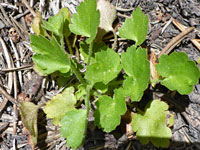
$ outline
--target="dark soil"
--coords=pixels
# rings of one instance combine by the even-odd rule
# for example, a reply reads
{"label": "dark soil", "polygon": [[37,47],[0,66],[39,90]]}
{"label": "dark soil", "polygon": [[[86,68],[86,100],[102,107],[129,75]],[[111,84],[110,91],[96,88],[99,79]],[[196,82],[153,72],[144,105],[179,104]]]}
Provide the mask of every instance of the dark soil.
{"label": "dark soil", "polygon": [[[32,33],[30,25],[33,17],[23,2],[16,0],[0,0],[0,34],[8,50],[9,58],[11,62],[8,62],[2,43],[0,41],[0,69],[8,69],[16,67],[21,67],[25,66],[25,68],[19,71],[0,71],[0,86],[7,90],[8,94],[17,99],[23,96],[32,101],[38,103],[46,101],[50,98],[58,91],[58,87],[54,80],[49,77],[45,78],[38,75],[33,71],[31,57],[33,53],[30,47],[29,33]],[[200,39],[200,0],[110,0],[111,3],[118,8],[118,17],[115,24],[122,24],[126,17],[131,16],[132,12],[130,9],[134,9],[139,6],[142,8],[143,12],[149,16],[149,29],[147,39],[143,45],[148,48],[149,52],[154,52],[157,54],[177,35],[181,32],[170,20],[172,17],[177,20],[183,25],[187,27],[195,26],[195,30],[182,40],[173,50],[186,52],[191,60],[197,61],[200,56],[200,50],[190,41],[193,39]],[[200,149],[200,86],[198,83],[191,94],[182,96],[177,93],[169,91],[160,84],[146,92],[140,104],[141,106],[151,98],[161,98],[169,104],[170,110],[175,116],[175,125],[172,127],[173,135],[170,146],[166,149],[177,150],[181,149],[196,150]],[[162,148],[156,148],[151,144],[143,145],[136,139],[135,135],[127,136],[124,127],[120,126],[114,131],[106,134],[93,125],[94,118],[90,116],[87,136],[84,145],[79,150],[119,149],[124,150],[156,150]],[[4,95],[0,95],[0,150],[27,150],[32,148],[28,143],[26,134],[24,132],[22,122],[18,113],[18,107],[7,101]],[[53,126],[51,120],[47,118],[41,110],[39,113],[38,123],[39,130],[38,145],[38,149],[48,149],[63,150],[68,149],[64,139],[60,137],[58,127]],[[80,1],[72,0],[63,0],[62,2],[54,0],[40,0],[40,2],[33,0],[29,0],[28,3],[34,10],[38,9],[46,20],[51,15],[56,14],[61,7],[68,7],[73,14]],[[118,44],[118,53],[132,44],[130,41],[120,41]],[[166,26],[167,22],[170,25]]]}

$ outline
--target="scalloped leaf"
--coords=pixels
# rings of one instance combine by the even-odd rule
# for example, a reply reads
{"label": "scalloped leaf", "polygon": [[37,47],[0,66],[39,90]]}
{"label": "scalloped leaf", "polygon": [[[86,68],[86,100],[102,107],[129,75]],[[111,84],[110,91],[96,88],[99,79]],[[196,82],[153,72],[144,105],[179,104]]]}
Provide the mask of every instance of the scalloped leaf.
{"label": "scalloped leaf", "polygon": [[134,12],[133,10],[132,18],[127,18],[124,23],[122,27],[119,28],[119,35],[120,37],[135,41],[137,46],[143,43],[147,35],[148,29],[148,16],[143,14],[140,7],[138,7]]}
{"label": "scalloped leaf", "polygon": [[38,115],[38,106],[31,102],[27,102],[23,101],[22,103],[21,101],[19,108],[22,120],[22,121],[24,125],[28,131],[31,137],[31,143],[33,147],[35,147],[37,143],[38,133],[37,121]]}
{"label": "scalloped leaf", "polygon": [[133,116],[132,123],[132,127],[136,134],[137,139],[139,139],[142,144],[148,144],[150,140],[151,142],[151,143],[157,147],[168,147],[169,145],[170,140],[172,136],[172,133],[169,127],[168,128],[166,124],[166,120],[168,113],[168,106],[166,103],[159,100],[154,100],[150,102],[149,102],[147,106],[145,107],[145,111],[143,112],[139,112],[134,115]]}
{"label": "scalloped leaf", "polygon": [[33,61],[35,64],[34,68],[36,72],[40,72],[38,73],[42,75],[47,75],[57,71],[59,71],[62,73],[67,73],[70,69],[70,59],[68,55],[64,50],[59,44],[56,40],[55,37],[52,37],[50,41],[44,37],[42,36],[31,35],[30,38],[31,42],[31,46],[33,50],[36,54],[33,56],[32,57]]}
{"label": "scalloped leaf", "polygon": [[67,142],[67,146],[72,148],[75,149],[81,146],[85,137],[85,135],[87,127],[88,120],[87,119],[87,111],[83,109],[77,109],[70,111],[66,113],[66,115],[62,118],[61,123],[61,130],[60,130],[62,137],[66,138]]}
{"label": "scalloped leaf", "polygon": [[107,47],[107,50],[102,50],[101,52],[97,52],[95,55],[95,62],[87,67],[85,78],[91,82],[91,84],[97,83],[98,82],[102,82],[106,85],[107,84],[115,78],[116,78],[119,72],[121,71],[120,58],[119,54],[117,53],[113,50]]}
{"label": "scalloped leaf", "polygon": [[169,55],[162,55],[159,59],[159,64],[156,65],[156,68],[160,76],[161,76],[164,78],[161,82],[161,84],[167,87],[168,89],[172,90],[176,90],[181,94],[188,94],[192,92],[193,90],[193,86],[199,82],[200,72],[194,61],[189,60],[187,55],[183,52],[174,52]]}
{"label": "scalloped leaf", "polygon": [[76,103],[76,99],[74,95],[74,88],[72,87],[68,87],[60,94],[58,94],[49,101],[47,102],[45,108],[44,106],[44,111],[47,115],[47,117],[53,119],[53,124],[56,125],[60,125],[60,120],[64,117],[67,112],[72,110],[76,108],[74,106]]}
{"label": "scalloped leaf", "polygon": [[113,99],[110,97],[106,95],[100,97],[96,103],[97,108],[94,113],[95,120],[95,124],[100,128],[104,128],[102,129],[106,132],[110,132],[113,130],[120,124],[121,116],[122,115],[126,112],[126,103],[122,88],[121,88],[114,91],[115,95],[114,95]]}
{"label": "scalloped leaf", "polygon": [[57,35],[58,36],[62,37],[63,35],[64,34],[68,36],[70,35],[69,25],[70,21],[70,13],[68,9],[69,8],[62,8],[58,13],[58,14],[49,18],[48,21],[44,21],[43,19],[42,25],[45,29],[50,31]]}
{"label": "scalloped leaf", "polygon": [[148,60],[147,59],[147,53],[146,49],[140,48],[140,47],[136,50],[135,46],[133,46],[129,48],[128,47],[127,52],[123,52],[121,57],[122,61],[122,67],[123,67],[125,72],[129,77],[125,80],[123,85],[125,94],[127,96],[131,96],[131,100],[134,101],[140,101],[140,100],[143,95],[144,90],[146,89],[149,83],[150,77],[150,65]]}
{"label": "scalloped leaf", "polygon": [[86,43],[91,43],[95,38],[97,33],[97,29],[100,22],[100,14],[97,8],[96,0],[84,0],[84,2],[80,3],[80,4],[77,8],[77,13],[73,15],[71,20],[72,22],[73,23],[69,25],[70,29],[70,31],[74,33],[75,34],[84,36],[89,37],[86,41],[88,42]]}

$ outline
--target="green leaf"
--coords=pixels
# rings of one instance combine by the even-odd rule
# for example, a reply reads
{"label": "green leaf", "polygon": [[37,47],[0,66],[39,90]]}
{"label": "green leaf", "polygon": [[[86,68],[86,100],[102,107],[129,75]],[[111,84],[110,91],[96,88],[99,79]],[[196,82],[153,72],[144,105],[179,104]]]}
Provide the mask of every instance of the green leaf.
{"label": "green leaf", "polygon": [[94,39],[96,37],[97,31],[98,26],[100,21],[100,14],[98,10],[96,10],[97,4],[96,5],[96,0],[83,0],[85,1],[79,4],[81,5],[77,7],[77,13],[73,15],[72,20],[71,18],[72,24],[69,25],[71,32],[73,32],[75,34],[85,36],[90,38],[87,39],[87,43],[91,43]]}
{"label": "green leaf", "polygon": [[[60,77],[59,75],[56,79],[56,83],[57,83],[59,88],[60,88],[64,87],[69,80],[70,80],[71,76],[69,77],[62,76],[60,73]],[[70,76],[70,72],[68,72],[69,74]]]}
{"label": "green leaf", "polygon": [[54,16],[53,16],[48,19],[48,21],[43,21],[43,25],[42,23],[43,28],[52,32],[58,36],[62,36],[63,31],[63,27],[64,23],[63,17],[62,15],[56,16],[58,15]]}
{"label": "green leaf", "polygon": [[119,54],[117,53],[113,50],[107,47],[107,49],[106,51],[102,50],[101,52],[97,52],[95,55],[95,62],[87,67],[85,78],[91,82],[91,84],[97,83],[98,82],[102,82],[105,84],[107,84],[112,80],[117,77],[118,73],[121,71],[120,58]]}
{"label": "green leaf", "polygon": [[70,13],[69,9],[65,7],[66,8],[62,8],[58,13],[57,16],[61,16],[60,15],[62,16],[64,20],[63,27],[63,33],[65,37],[68,37],[71,33],[69,27],[69,25],[71,21]]}
{"label": "green leaf", "polygon": [[28,131],[31,137],[31,144],[35,147],[37,143],[38,132],[37,123],[38,112],[37,114],[38,110],[38,106],[34,104],[31,102],[21,102],[19,108],[20,112],[22,120],[22,121],[24,125]]}
{"label": "green leaf", "polygon": [[149,102],[147,106],[145,108],[145,113],[139,112],[137,114],[133,115],[132,123],[132,127],[136,134],[137,139],[139,139],[142,144],[148,144],[150,140],[151,142],[151,143],[157,147],[168,147],[169,145],[169,141],[172,136],[172,133],[169,127],[168,128],[166,124],[166,120],[168,113],[167,108],[168,110],[168,106],[165,102],[161,102],[160,100],[154,100],[150,102]]}
{"label": "green leaf", "polygon": [[53,124],[56,125],[60,125],[60,120],[65,116],[66,112],[70,111],[76,108],[74,106],[76,103],[76,99],[74,95],[74,88],[72,87],[68,87],[61,93],[63,94],[58,94],[49,101],[47,103],[45,107],[44,106],[44,111],[47,115],[48,118],[52,118],[53,120]]}
{"label": "green leaf", "polygon": [[85,84],[81,84],[79,85],[78,86],[78,91],[76,91],[75,96],[77,100],[80,100],[82,98],[86,95],[86,85]]}
{"label": "green leaf", "polygon": [[134,101],[139,101],[141,98],[145,89],[147,88],[150,78],[150,65],[148,60],[147,59],[147,53],[146,49],[143,49],[139,47],[136,51],[136,48],[133,46],[129,48],[128,47],[127,52],[123,52],[121,57],[122,59],[122,67],[123,67],[125,72],[129,77],[125,80],[123,85],[126,97],[127,96],[131,96],[131,100]]}
{"label": "green leaf", "polygon": [[47,30],[51,31],[52,32],[58,36],[62,37],[64,33],[67,36],[71,35],[70,34],[69,26],[70,20],[70,14],[68,9],[66,8],[62,8],[57,15],[53,16],[48,19],[48,21],[43,21],[43,27]]}
{"label": "green leaf", "polygon": [[122,27],[119,28],[119,36],[123,38],[129,39],[130,40],[134,40],[136,43],[136,45],[139,45],[143,43],[147,35],[148,29],[148,16],[143,14],[140,7],[138,7],[134,12],[133,10],[132,18],[127,18],[125,21],[125,22]]}
{"label": "green leaf", "polygon": [[162,55],[159,59],[159,64],[156,65],[156,68],[159,74],[160,75],[165,79],[161,81],[161,84],[165,86],[169,89],[172,90],[176,90],[181,94],[188,94],[192,92],[193,88],[193,86],[199,82],[200,73],[199,70],[194,61],[189,60],[187,55],[183,52],[173,52],[173,53],[168,56],[169,55]]}
{"label": "green leaf", "polygon": [[94,88],[99,92],[102,93],[106,93],[108,90],[108,85],[103,84],[102,82],[97,82],[99,83],[94,84]]}
{"label": "green leaf", "polygon": [[[80,50],[79,48],[81,56],[84,62],[87,63],[89,55],[89,44],[88,44],[85,42],[80,42]],[[107,46],[105,44],[99,43],[94,43],[94,44],[93,48],[94,46],[93,53],[100,52],[102,50],[107,50]],[[92,55],[90,59],[91,63],[94,63],[95,62],[94,55]]]}
{"label": "green leaf", "polygon": [[33,68],[37,71],[39,71],[39,73],[43,75],[47,75],[57,71],[59,71],[62,73],[67,73],[70,69],[70,60],[68,55],[64,50],[59,44],[53,36],[50,41],[44,37],[42,36],[31,35],[30,38],[31,42],[31,46],[34,52],[36,53],[32,58],[35,64],[35,68]]}
{"label": "green leaf", "polygon": [[103,128],[104,131],[106,132],[110,132],[116,128],[120,123],[121,115],[123,115],[126,111],[126,105],[125,98],[123,93],[123,89],[121,88],[116,90],[115,89],[115,94],[113,99],[110,97],[106,95],[100,97],[96,103],[97,108],[94,113],[95,121],[95,123],[98,127]]}
{"label": "green leaf", "polygon": [[87,111],[82,109],[76,109],[71,111],[70,111],[66,113],[66,114],[61,121],[61,131],[60,129],[61,134],[65,139],[66,137],[67,142],[67,146],[71,147],[71,148],[75,149],[81,146],[85,137],[85,133],[87,128]]}

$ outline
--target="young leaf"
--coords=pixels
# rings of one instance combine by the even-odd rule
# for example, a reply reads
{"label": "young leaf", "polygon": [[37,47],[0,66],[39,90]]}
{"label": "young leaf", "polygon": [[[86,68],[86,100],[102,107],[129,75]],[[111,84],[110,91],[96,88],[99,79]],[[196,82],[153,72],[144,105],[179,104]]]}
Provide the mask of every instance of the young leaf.
{"label": "young leaf", "polygon": [[69,26],[70,20],[70,13],[68,9],[66,8],[62,8],[57,15],[53,16],[48,19],[48,21],[43,21],[43,27],[48,30],[52,32],[58,36],[62,37],[64,33],[67,36],[71,35],[70,34]]}
{"label": "young leaf", "polygon": [[126,97],[127,96],[131,96],[132,101],[139,101],[141,98],[143,94],[143,92],[147,87],[149,82],[150,76],[150,65],[148,60],[147,59],[147,53],[146,49],[143,49],[139,47],[136,51],[136,48],[133,46],[129,48],[128,47],[127,52],[123,52],[121,57],[122,59],[122,67],[123,67],[125,72],[129,77],[124,81],[124,85],[123,85]]}
{"label": "young leaf", "polygon": [[92,64],[87,67],[87,69],[86,73],[85,78],[91,82],[91,84],[97,83],[98,82],[102,82],[105,84],[107,84],[112,80],[117,77],[118,74],[121,70],[120,59],[119,54],[118,54],[113,50],[107,47],[107,49],[106,51],[102,50],[101,52],[97,52],[95,55],[95,63]]}
{"label": "young leaf", "polygon": [[63,94],[58,94],[49,101],[47,103],[45,107],[44,106],[44,111],[47,115],[48,118],[52,118],[53,120],[53,124],[56,125],[60,125],[60,120],[65,116],[66,112],[70,111],[76,108],[74,106],[76,102],[76,99],[74,95],[74,88],[72,87],[68,87],[70,88],[66,88],[62,93]]}
{"label": "young leaf", "polygon": [[58,43],[54,37],[52,37],[50,41],[44,37],[42,36],[31,35],[30,38],[31,42],[31,46],[34,52],[36,53],[32,58],[35,64],[35,68],[33,68],[37,71],[39,71],[39,73],[43,75],[47,75],[52,73],[56,71],[60,71],[62,73],[67,73],[70,69],[70,60],[68,55],[64,50]]}
{"label": "young leaf", "polygon": [[77,109],[70,111],[66,113],[66,114],[61,121],[61,131],[60,129],[61,134],[65,139],[66,137],[67,142],[67,146],[71,147],[71,148],[75,149],[81,146],[82,143],[85,137],[85,133],[87,128],[87,111],[82,109]]}
{"label": "young leaf", "polygon": [[85,1],[79,4],[81,5],[77,7],[77,13],[73,15],[72,20],[71,18],[72,24],[69,25],[71,32],[73,32],[75,34],[85,36],[90,38],[87,39],[87,43],[91,43],[94,39],[96,36],[97,30],[100,20],[100,14],[98,10],[96,10],[97,4],[96,5],[96,0],[83,0]]}
{"label": "young leaf", "polygon": [[122,27],[119,28],[119,36],[123,38],[129,39],[130,40],[134,40],[136,43],[136,45],[139,45],[143,43],[147,35],[148,29],[148,16],[143,14],[140,7],[138,7],[134,12],[133,10],[132,18],[127,18],[125,21],[125,22]]}
{"label": "young leaf", "polygon": [[64,20],[62,15],[54,15],[56,16],[52,16],[47,20],[49,21],[43,21],[43,25],[42,23],[43,28],[52,32],[58,36],[62,36],[63,30]]}
{"label": "young leaf", "polygon": [[116,90],[115,89],[115,94],[113,99],[110,97],[106,95],[100,97],[96,103],[97,108],[94,113],[95,121],[95,123],[98,127],[103,128],[104,131],[106,132],[110,132],[116,128],[120,123],[121,115],[123,115],[126,111],[126,105],[125,98],[123,93],[123,89],[121,88]]}
{"label": "young leaf", "polygon": [[169,89],[172,90],[176,90],[181,94],[188,94],[192,92],[193,88],[193,86],[199,82],[200,73],[198,68],[195,63],[195,62],[189,60],[187,55],[185,53],[181,52],[173,52],[173,53],[168,56],[169,55],[162,55],[159,59],[159,64],[156,65],[156,68],[159,74],[160,75],[165,79],[161,81],[161,84],[165,86]]}
{"label": "young leaf", "polygon": [[132,127],[136,134],[137,139],[139,139],[142,144],[148,144],[150,140],[151,142],[151,143],[157,147],[168,147],[169,145],[169,141],[172,136],[172,133],[169,127],[167,127],[166,122],[166,120],[168,112],[167,113],[168,105],[164,102],[159,101],[161,100],[152,100],[145,108],[145,112],[139,112],[133,116],[132,123]]}
{"label": "young leaf", "polygon": [[79,100],[86,95],[86,85],[82,84],[78,85],[78,91],[76,91],[75,96],[77,100]]}
{"label": "young leaf", "polygon": [[112,31],[113,29],[112,25],[117,16],[117,12],[115,8],[109,1],[105,0],[98,0],[97,3],[97,8],[100,12],[100,22],[98,30],[97,37],[98,40],[102,40],[103,36],[108,32]]}
{"label": "young leaf", "polygon": [[23,123],[26,128],[31,136],[31,142],[34,148],[36,146],[37,142],[38,133],[37,122],[38,110],[38,106],[30,102],[21,102],[19,108],[22,120]]}
{"label": "young leaf", "polygon": [[66,38],[67,37],[71,34],[69,27],[69,23],[70,25],[71,19],[70,12],[68,8],[63,8],[58,12],[57,16],[61,15],[61,17],[62,15],[64,20],[63,27],[63,34]]}

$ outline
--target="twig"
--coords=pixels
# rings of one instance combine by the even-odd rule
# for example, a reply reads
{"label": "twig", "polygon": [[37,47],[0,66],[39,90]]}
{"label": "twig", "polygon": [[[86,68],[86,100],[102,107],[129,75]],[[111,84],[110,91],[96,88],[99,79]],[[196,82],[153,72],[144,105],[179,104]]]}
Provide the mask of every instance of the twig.
{"label": "twig", "polygon": [[[173,22],[173,23],[178,29],[182,31],[186,29],[184,28],[188,28],[177,21],[179,20],[174,19]],[[200,51],[200,42],[199,44],[200,40],[198,39],[192,39],[191,41]]]}
{"label": "twig", "polygon": [[22,0],[22,1],[25,5],[30,11],[33,16],[36,16],[36,14],[32,8],[30,6],[26,0]]}
{"label": "twig", "polygon": [[130,18],[132,17],[119,13],[117,13],[117,16],[126,18]]}
{"label": "twig", "polygon": [[166,23],[161,32],[161,35],[165,30],[169,25],[170,25],[173,20],[173,18],[169,18],[171,19]]}
{"label": "twig", "polygon": [[[17,106],[15,103],[13,106],[13,113],[14,111],[13,120],[13,133],[16,134],[17,130],[17,119],[18,117]],[[17,83],[17,78],[16,71],[13,72],[14,86],[14,98],[17,99],[17,90],[18,92]],[[14,67],[14,64],[12,59],[12,67]]]}
{"label": "twig", "polygon": [[3,98],[5,99],[1,102],[0,107],[0,112],[2,112],[6,105],[8,101],[7,98]]}
{"label": "twig", "polygon": [[30,10],[27,10],[23,13],[19,14],[14,17],[14,19],[18,19],[24,16],[30,12]]}
{"label": "twig", "polygon": [[200,39],[194,39],[192,40],[191,40],[194,45],[200,50]]}
{"label": "twig", "polygon": [[[8,68],[12,68],[10,56],[7,48],[5,44],[5,43],[1,37],[0,36],[0,41],[2,45],[4,54],[5,56],[6,61]],[[13,81],[12,83],[13,80],[12,77],[13,79],[13,74],[10,72],[9,71],[8,78],[8,90],[7,88],[9,94],[12,90]]]}
{"label": "twig", "polygon": [[33,66],[31,65],[27,65],[23,66],[15,68],[4,69],[0,70],[0,72],[9,72],[22,70],[26,70],[33,69]]}
{"label": "twig", "polygon": [[10,96],[8,92],[4,90],[5,89],[1,86],[3,85],[0,85],[0,93],[4,95],[8,100],[14,104],[16,104],[18,107],[19,105],[16,99],[15,99],[11,96]]}
{"label": "twig", "polygon": [[0,13],[0,18],[4,23],[6,26],[10,26],[10,25],[7,21],[6,19],[5,21],[5,17],[1,14],[3,13]]}
{"label": "twig", "polygon": [[[22,22],[22,26],[24,30],[25,31],[28,31],[27,25],[24,17],[21,17],[20,20]],[[19,5],[19,13],[23,13],[22,9],[22,5]],[[29,36],[29,33],[27,32],[28,34]]]}
{"label": "twig", "polygon": [[195,29],[193,28],[195,27],[190,27],[186,29],[179,34],[168,43],[158,56],[158,58],[163,54],[169,54],[171,50],[185,38],[187,34],[188,34]]}
{"label": "twig", "polygon": [[[8,50],[5,44],[5,43],[1,37],[0,36],[0,41],[2,46],[5,57],[5,58],[8,68],[11,68],[11,61],[9,55]],[[8,81],[7,86],[8,84],[8,89],[7,89],[10,94],[11,92],[13,83],[12,82],[12,75],[14,75],[10,72],[8,75]],[[2,103],[1,102],[0,112],[3,110],[6,105],[8,101],[7,97],[6,99],[5,97]]]}
{"label": "twig", "polygon": [[[17,125],[18,113],[16,104],[14,104],[13,107],[13,113],[14,111],[13,120],[13,134],[16,134],[17,130]],[[17,99],[17,94],[18,96],[17,90],[18,92],[17,81],[17,76],[16,71],[13,72],[14,86],[14,98]],[[10,40],[11,44],[13,48],[14,52],[16,56],[16,59],[19,59],[18,55],[16,51],[16,49],[11,39]],[[12,57],[10,57],[11,61],[12,68],[14,68],[14,63]],[[17,65],[19,62],[20,61],[17,61]],[[20,80],[20,75],[19,78]],[[20,65],[19,66],[20,68]]]}
{"label": "twig", "polygon": [[17,7],[10,4],[4,3],[0,3],[1,6],[6,7],[12,9],[18,10],[18,8]]}
{"label": "twig", "polygon": [[117,11],[127,12],[132,11],[135,9],[133,8],[128,9],[117,7],[115,7]]}
{"label": "twig", "polygon": [[8,127],[9,123],[7,122],[1,122],[0,125],[0,131],[2,134],[2,131],[6,129]]}
{"label": "twig", "polygon": [[9,25],[13,25],[12,24],[10,20],[3,7],[0,5],[0,7],[1,11],[9,24]]}
{"label": "twig", "polygon": [[[19,59],[20,60],[17,50],[12,40],[10,38],[11,45],[12,47],[17,61],[16,62],[16,67],[19,67],[17,68],[21,67],[20,63]],[[23,85],[23,84],[22,81],[23,83],[22,78],[22,72],[20,71],[18,71],[18,75],[19,81],[21,88]],[[15,69],[15,71],[16,71],[16,70]]]}

